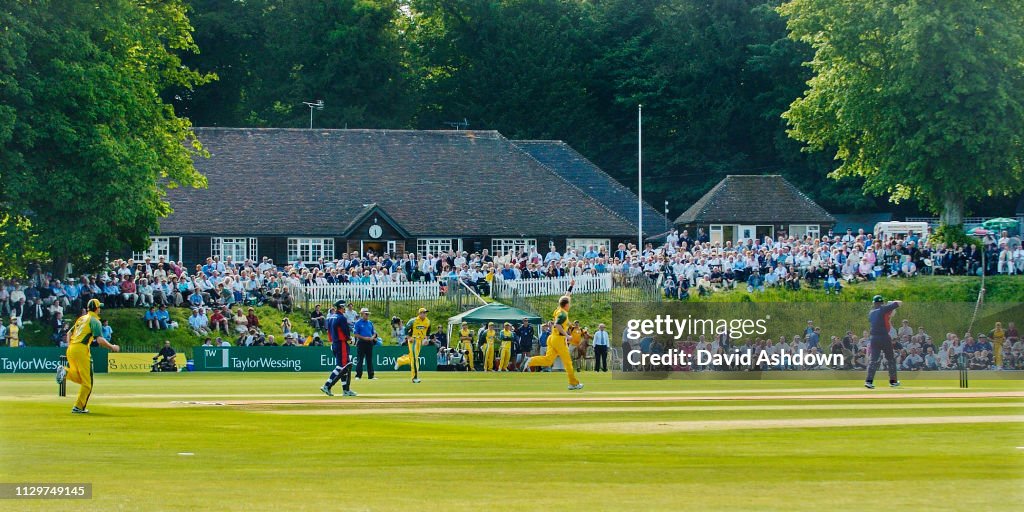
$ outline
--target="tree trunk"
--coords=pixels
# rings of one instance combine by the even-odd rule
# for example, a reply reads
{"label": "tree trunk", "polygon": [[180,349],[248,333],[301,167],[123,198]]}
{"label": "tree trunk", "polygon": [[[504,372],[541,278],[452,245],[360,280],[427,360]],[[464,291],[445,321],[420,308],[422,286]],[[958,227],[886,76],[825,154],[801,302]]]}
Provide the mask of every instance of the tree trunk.
{"label": "tree trunk", "polygon": [[66,255],[55,255],[53,258],[53,264],[52,273],[54,278],[63,280],[67,277],[66,275],[67,266],[69,259]]}
{"label": "tree trunk", "polygon": [[954,190],[950,190],[945,193],[943,208],[940,218],[940,224],[948,226],[961,226],[964,222],[964,201],[963,196],[959,194]]}

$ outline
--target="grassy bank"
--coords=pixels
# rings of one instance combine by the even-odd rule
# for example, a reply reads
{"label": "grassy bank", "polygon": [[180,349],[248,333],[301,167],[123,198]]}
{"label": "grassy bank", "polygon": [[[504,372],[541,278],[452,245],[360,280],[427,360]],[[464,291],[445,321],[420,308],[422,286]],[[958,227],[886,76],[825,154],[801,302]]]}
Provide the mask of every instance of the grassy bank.
{"label": "grassy bank", "polygon": [[[982,282],[979,278],[963,276],[928,276],[911,279],[886,279],[849,285],[839,294],[826,295],[823,289],[804,288],[798,291],[792,291],[776,288],[761,292],[749,293],[744,289],[715,293],[706,297],[691,296],[690,302],[728,302],[737,303],[756,302],[760,303],[783,302],[870,302],[874,295],[880,294],[888,300],[903,300],[909,302],[975,302]],[[593,327],[602,322],[610,325],[612,304],[616,301],[608,294],[587,294],[574,297],[575,305],[570,316],[584,325]],[[1024,302],[1024,278],[1017,276],[986,277],[986,302]],[[557,304],[558,296],[526,297],[527,303],[547,319]]]}
{"label": "grassy bank", "polygon": [[[195,335],[188,327],[189,308],[170,308],[171,319],[178,322],[179,329],[155,331],[148,329],[141,319],[146,309],[135,308],[131,309],[107,309],[102,312],[101,318],[109,321],[113,331],[112,341],[128,351],[143,352],[156,352],[165,340],[169,340],[178,352],[202,344],[202,338]],[[304,337],[314,333],[309,321],[309,311],[299,310],[286,314],[274,308],[264,306],[256,308],[256,313],[260,320],[261,328],[265,333],[273,335],[280,344],[283,336],[282,321],[286,316],[290,319],[293,329]],[[420,304],[411,302],[392,302],[385,307],[369,304],[365,305],[371,310],[371,319],[387,344],[395,343],[390,334],[389,320],[392,315],[401,317],[403,321],[415,316]],[[51,331],[46,325],[25,325],[23,338],[28,346],[52,346]],[[435,325],[446,325],[448,317],[457,313],[455,306],[435,305],[428,316]],[[234,345],[236,335],[232,330],[231,337],[224,337]]]}

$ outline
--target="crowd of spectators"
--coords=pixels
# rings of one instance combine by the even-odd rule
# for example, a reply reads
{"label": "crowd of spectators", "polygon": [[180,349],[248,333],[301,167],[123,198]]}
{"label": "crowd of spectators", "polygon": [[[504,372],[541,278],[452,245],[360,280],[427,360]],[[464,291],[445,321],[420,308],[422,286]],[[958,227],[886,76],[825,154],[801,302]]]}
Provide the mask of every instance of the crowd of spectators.
{"label": "crowd of spectators", "polygon": [[639,255],[633,247],[626,248],[629,255],[622,264],[617,261],[624,248],[621,244],[613,260],[612,269],[644,274],[658,281],[667,297],[686,299],[693,293],[705,295],[721,290],[740,289],[756,292],[774,287],[795,290],[808,287],[824,290],[825,294],[840,293],[846,284],[883,278],[905,278],[924,274],[977,275],[984,271],[988,274],[1024,274],[1024,253],[1020,238],[1004,232],[999,236],[985,236],[981,249],[970,243],[965,247],[923,239],[916,234],[878,239],[862,230],[854,233],[852,229],[841,235],[830,232],[819,238],[810,236],[796,237],[783,234],[777,238],[749,239],[736,243],[715,244],[710,242],[706,233],[699,229],[694,237],[686,230],[669,232],[665,244],[656,248],[650,243]]}

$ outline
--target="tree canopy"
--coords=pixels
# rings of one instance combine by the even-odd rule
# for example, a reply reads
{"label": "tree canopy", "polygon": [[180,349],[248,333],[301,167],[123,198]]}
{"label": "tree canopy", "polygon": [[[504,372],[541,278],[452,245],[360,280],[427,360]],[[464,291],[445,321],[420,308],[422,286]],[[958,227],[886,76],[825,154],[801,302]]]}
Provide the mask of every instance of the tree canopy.
{"label": "tree canopy", "polygon": [[205,185],[205,179],[195,171],[192,158],[203,150],[190,132],[189,120],[177,117],[171,105],[161,100],[160,93],[171,85],[195,87],[210,79],[182,65],[177,52],[195,50],[184,6],[178,1],[111,1],[98,8],[95,2],[80,0],[34,0],[9,3],[0,12],[0,137],[0,231],[8,266],[33,250],[52,257],[59,274],[67,261],[86,263],[111,251],[145,248],[149,234],[158,232],[160,218],[170,212],[162,191],[168,187]]}
{"label": "tree canopy", "polygon": [[941,0],[792,0],[779,8],[787,18],[792,38],[811,45],[816,53],[810,64],[815,73],[807,90],[784,115],[792,128],[789,134],[815,150],[835,148],[835,158],[843,163],[831,174],[836,178],[862,176],[866,192],[888,195],[894,202],[914,198],[929,210],[941,211],[943,224],[961,225],[967,200],[1019,193],[1024,187],[1024,9],[1023,3],[994,0],[945,1]]}

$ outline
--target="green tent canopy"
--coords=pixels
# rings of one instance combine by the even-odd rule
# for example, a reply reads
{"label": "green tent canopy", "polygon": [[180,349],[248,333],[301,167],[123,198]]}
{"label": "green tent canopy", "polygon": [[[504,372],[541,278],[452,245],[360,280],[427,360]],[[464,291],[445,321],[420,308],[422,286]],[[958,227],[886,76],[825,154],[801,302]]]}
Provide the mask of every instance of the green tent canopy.
{"label": "green tent canopy", "polygon": [[494,322],[497,324],[502,324],[508,322],[518,325],[523,318],[527,318],[530,324],[538,325],[542,323],[540,317],[522,310],[502,304],[496,303],[485,305],[449,318],[448,325],[456,325],[465,322],[473,324],[485,324],[488,322]]}

